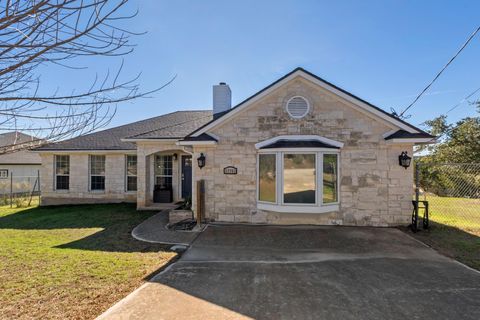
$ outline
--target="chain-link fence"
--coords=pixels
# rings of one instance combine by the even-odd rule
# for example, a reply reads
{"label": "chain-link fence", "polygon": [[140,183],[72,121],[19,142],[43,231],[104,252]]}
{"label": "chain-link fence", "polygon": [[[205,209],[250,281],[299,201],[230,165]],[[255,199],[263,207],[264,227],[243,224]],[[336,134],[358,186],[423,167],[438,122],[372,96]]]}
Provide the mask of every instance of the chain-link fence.
{"label": "chain-link fence", "polygon": [[35,176],[16,176],[12,174],[7,178],[0,179],[0,206],[21,207],[26,207],[34,204],[38,204],[40,200],[40,180],[39,175]]}
{"label": "chain-link fence", "polygon": [[[419,200],[427,200],[429,207],[429,217],[431,221],[445,225],[463,228],[464,229],[480,229],[480,163],[476,164],[443,164],[422,163],[417,164],[418,176],[418,183],[420,194]],[[419,215],[423,215],[422,210]]]}

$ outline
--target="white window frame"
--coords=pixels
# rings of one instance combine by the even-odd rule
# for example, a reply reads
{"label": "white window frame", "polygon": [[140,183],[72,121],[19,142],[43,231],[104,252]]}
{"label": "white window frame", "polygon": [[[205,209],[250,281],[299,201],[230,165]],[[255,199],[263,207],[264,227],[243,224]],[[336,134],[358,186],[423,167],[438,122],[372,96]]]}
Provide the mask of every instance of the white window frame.
{"label": "white window frame", "polygon": [[[98,154],[90,154],[88,157],[88,171],[89,175],[88,184],[88,188],[89,192],[96,193],[104,193],[106,190],[106,155]],[[93,156],[98,157],[104,157],[104,161],[105,171],[103,175],[98,174],[92,175],[92,162],[91,160]],[[104,178],[104,188],[102,189],[92,189],[92,184],[91,186],[92,180],[92,176],[103,176]]]}
{"label": "white window frame", "polygon": [[[173,162],[174,162],[173,158],[173,154],[161,154],[159,155],[155,155],[154,162],[154,185],[158,184],[157,183],[157,177],[170,178],[171,178],[172,184],[172,189],[174,184],[173,179]],[[166,175],[162,174],[158,175],[156,173],[157,167],[156,160],[157,162],[157,157],[170,157],[171,159],[171,173],[170,175]]]}
{"label": "white window frame", "polygon": [[[278,172],[279,162],[278,157],[277,157],[275,152],[263,152],[257,154],[257,164],[256,168],[257,176],[257,193],[256,198],[258,203],[269,204],[276,204],[278,201]],[[266,201],[260,200],[260,173],[259,175],[260,169],[260,156],[261,154],[266,155],[274,155],[276,160],[275,163],[275,202]]]}
{"label": "white window frame", "polygon": [[[129,154],[125,155],[125,192],[132,193],[136,193],[138,189],[138,156],[135,154]],[[137,175],[129,175],[128,172],[128,157],[136,157]],[[130,177],[135,177],[137,180],[137,189],[135,190],[129,190],[128,187],[128,178]]]}
{"label": "white window frame", "polygon": [[[337,185],[339,184],[340,172],[340,150],[334,151],[328,148],[284,148],[282,149],[262,149],[258,150],[257,157],[257,208],[263,210],[282,212],[307,213],[320,213],[338,211],[340,203],[340,189],[338,185],[337,189],[337,202],[323,203],[323,154],[333,154],[337,155]],[[284,203],[284,177],[283,170],[284,154],[315,154],[315,177],[316,187],[315,204],[306,204]],[[259,181],[259,158],[260,154],[272,154],[276,155],[276,202],[259,201],[260,186]]]}
{"label": "white window frame", "polygon": [[[54,155],[54,189],[55,191],[64,192],[68,192],[70,189],[70,172],[71,168],[70,155],[60,154],[56,154],[58,155]],[[68,157],[68,161],[69,169],[68,167],[69,174],[67,175],[64,174],[62,175],[57,174],[57,157],[65,157],[63,156]],[[69,181],[68,188],[66,189],[58,189],[57,186],[57,176],[67,176],[69,177]]]}

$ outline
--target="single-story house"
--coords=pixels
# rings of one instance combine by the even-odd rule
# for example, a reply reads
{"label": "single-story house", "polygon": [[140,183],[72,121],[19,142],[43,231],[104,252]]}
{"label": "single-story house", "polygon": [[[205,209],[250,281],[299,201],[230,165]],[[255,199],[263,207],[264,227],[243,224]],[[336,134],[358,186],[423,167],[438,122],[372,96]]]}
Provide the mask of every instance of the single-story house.
{"label": "single-story house", "polygon": [[[41,166],[41,158],[38,153],[30,151],[29,148],[33,147],[39,144],[38,138],[32,136],[18,131],[13,131],[0,134],[0,194],[7,194],[11,191],[15,193],[31,192],[38,177]],[[13,184],[11,189],[10,184]]]}
{"label": "single-story house", "polygon": [[206,218],[214,221],[283,224],[332,224],[386,226],[408,224],[412,210],[413,168],[399,165],[399,156],[405,152],[411,156],[415,144],[432,143],[433,136],[301,68],[297,68],[232,108],[230,87],[224,83],[213,86],[213,109],[206,111],[180,111],[44,146],[37,150],[42,158],[42,205],[135,201],[139,209],[158,208],[158,202],[174,202],[191,197],[195,209],[197,200],[196,181],[204,180],[205,204],[204,210]]}

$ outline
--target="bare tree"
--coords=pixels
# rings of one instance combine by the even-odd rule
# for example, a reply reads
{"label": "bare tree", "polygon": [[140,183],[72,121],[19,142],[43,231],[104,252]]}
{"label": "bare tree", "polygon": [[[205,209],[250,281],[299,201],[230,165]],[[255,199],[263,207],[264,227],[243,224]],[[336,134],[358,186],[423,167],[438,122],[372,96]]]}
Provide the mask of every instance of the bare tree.
{"label": "bare tree", "polygon": [[117,103],[145,97],[169,84],[173,79],[161,87],[150,91],[141,91],[137,82],[139,74],[127,80],[121,81],[120,76],[124,61],[114,74],[106,71],[106,75],[101,77],[96,75],[90,86],[82,91],[72,89],[67,93],[63,90],[57,90],[48,94],[43,94],[41,88],[40,68],[46,65],[54,65],[64,67],[71,73],[80,67],[73,66],[75,62],[91,56],[115,57],[127,55],[132,52],[134,46],[130,41],[132,36],[139,35],[119,27],[124,21],[134,18],[138,12],[125,15],[127,0],[0,0],[0,132],[22,131],[38,138],[37,145],[46,141],[53,142],[92,132],[107,125],[111,120],[116,111]]}

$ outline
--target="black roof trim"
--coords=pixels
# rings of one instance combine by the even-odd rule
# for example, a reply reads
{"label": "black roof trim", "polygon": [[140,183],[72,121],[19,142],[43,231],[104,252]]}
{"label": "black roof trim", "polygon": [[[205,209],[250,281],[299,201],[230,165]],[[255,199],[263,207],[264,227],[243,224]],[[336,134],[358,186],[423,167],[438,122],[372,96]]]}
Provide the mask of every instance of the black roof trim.
{"label": "black roof trim", "polygon": [[263,149],[286,148],[325,148],[338,149],[340,148],[317,140],[286,140],[282,139],[262,147],[259,149]]}
{"label": "black roof trim", "polygon": [[399,130],[384,138],[385,140],[398,139],[406,139],[425,138],[431,138],[432,140],[436,138],[436,136],[434,136],[425,132],[415,133],[410,133],[404,130]]}
{"label": "black roof trim", "polygon": [[196,137],[187,137],[180,141],[213,141],[217,142],[219,141],[210,135],[205,133],[204,133]]}
{"label": "black roof trim", "polygon": [[370,103],[347,91],[339,87],[308,71],[301,67],[298,67],[293,70],[272,83],[248,98],[239,103],[235,106],[229,110],[222,113],[215,114],[214,118],[188,135],[188,137],[194,134],[210,124],[215,121],[216,121],[232,111],[265,91],[274,86],[297,71],[301,71],[313,77],[318,80],[323,82],[332,87],[354,98],[381,112],[389,117],[398,121],[422,133],[429,134],[415,126],[401,119],[396,117],[382,109]]}

